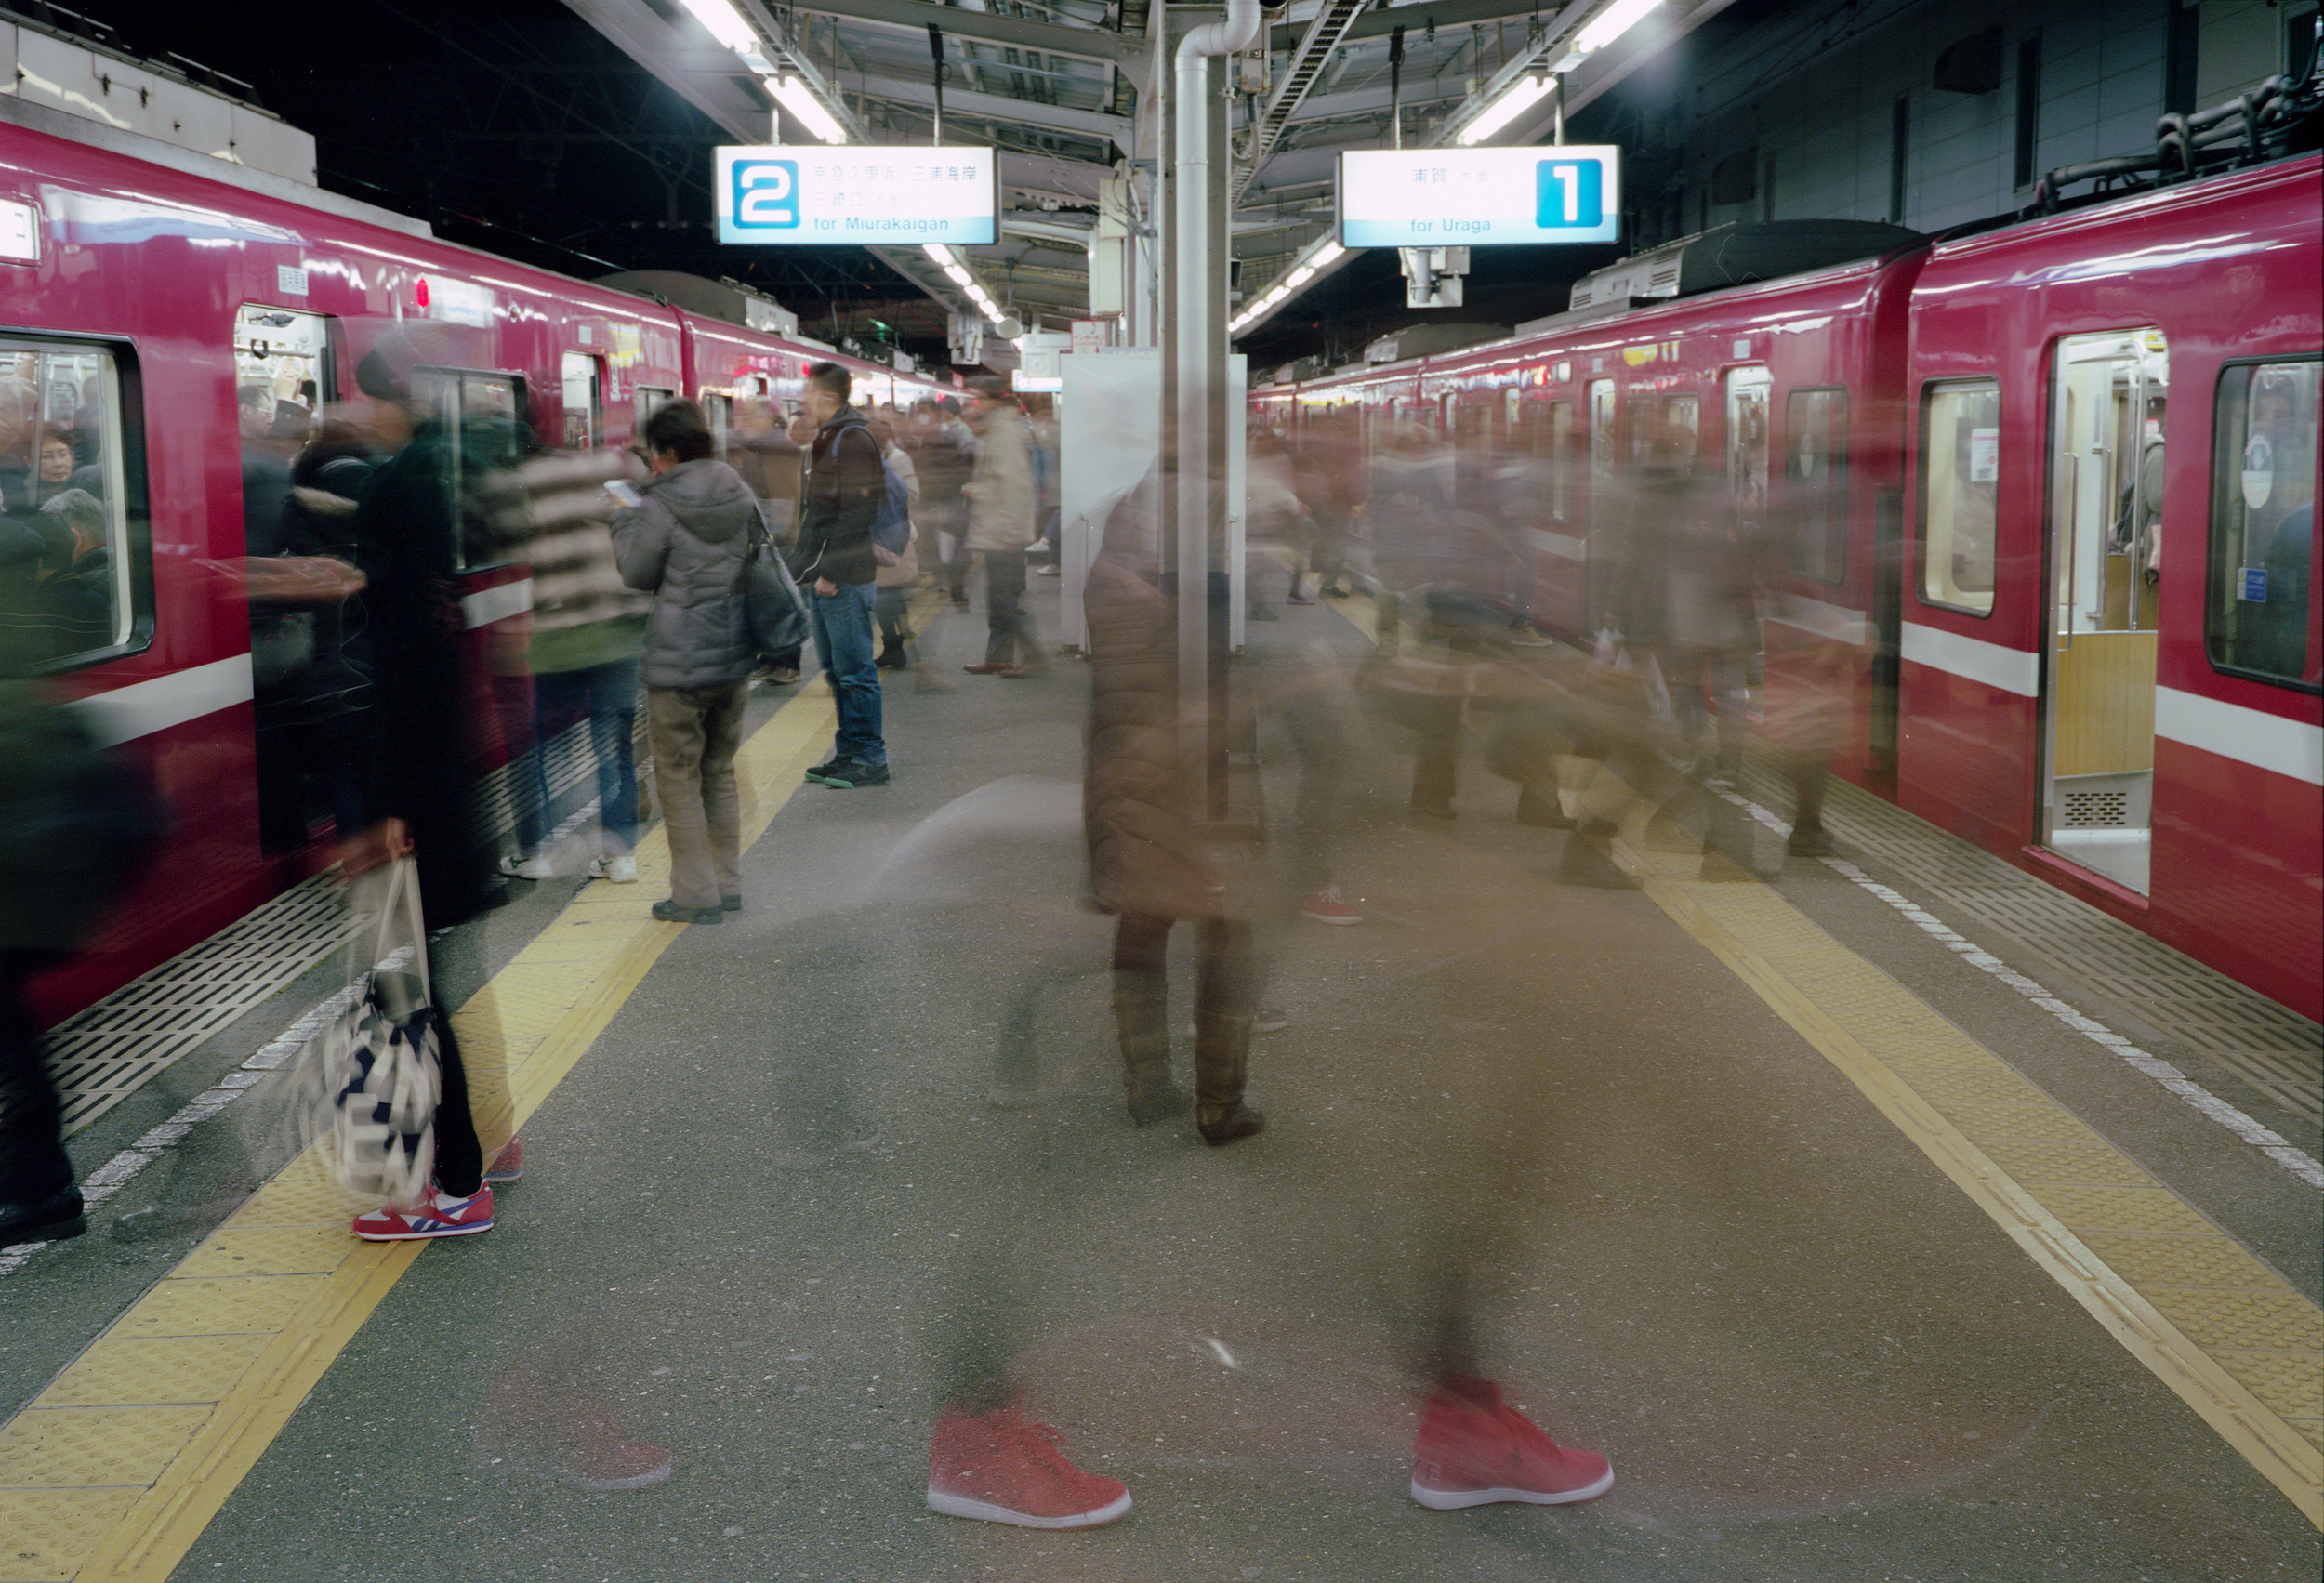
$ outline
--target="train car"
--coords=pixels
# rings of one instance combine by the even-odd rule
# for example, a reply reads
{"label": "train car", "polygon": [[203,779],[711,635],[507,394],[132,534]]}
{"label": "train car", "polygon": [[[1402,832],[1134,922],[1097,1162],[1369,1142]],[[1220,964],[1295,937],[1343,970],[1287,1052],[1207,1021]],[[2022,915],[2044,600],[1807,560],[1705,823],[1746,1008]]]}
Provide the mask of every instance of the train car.
{"label": "train car", "polygon": [[1266,391],[1295,424],[1338,409],[1434,424],[1461,454],[1522,458],[1539,469],[1530,611],[1538,624],[1575,642],[1592,630],[1591,524],[1626,468],[1660,445],[1779,524],[1786,565],[1769,579],[1762,607],[1769,721],[1840,680],[1848,704],[1835,769],[2312,1017],[2324,1013],[2324,740],[2314,563],[2319,347],[2319,159],[2307,156],[1669,304],[1561,315],[1505,342]]}
{"label": "train car", "polygon": [[[414,376],[442,411],[508,413],[552,444],[627,445],[654,402],[681,391],[736,399],[784,398],[808,362],[828,353],[440,242],[418,221],[11,99],[0,122],[0,207],[12,222],[0,267],[0,498],[12,509],[43,495],[39,440],[62,435],[75,447],[72,475],[104,502],[109,627],[51,666],[58,687],[150,767],[174,815],[165,857],[86,952],[33,984],[34,1011],[46,1022],[73,1012],[218,930],[330,859],[325,842],[272,856],[261,851],[253,710],[254,660],[246,601],[224,563],[246,554],[241,392],[257,388],[311,415],[358,398],[356,364],[390,326],[426,323],[448,355]],[[532,724],[522,666],[497,660],[521,651],[530,608],[529,567],[462,546],[457,550],[482,719],[493,722],[486,769],[522,744]],[[937,387],[845,358],[876,389]],[[734,376],[746,364],[766,375],[757,386]]]}
{"label": "train car", "polygon": [[1906,398],[1911,414],[1897,800],[2314,1017],[2324,1013],[2324,714],[2319,714],[2317,607],[2305,585],[2314,560],[2319,350],[2324,350],[2324,285],[2319,285],[2319,160],[2308,156],[1937,244],[1915,291]]}

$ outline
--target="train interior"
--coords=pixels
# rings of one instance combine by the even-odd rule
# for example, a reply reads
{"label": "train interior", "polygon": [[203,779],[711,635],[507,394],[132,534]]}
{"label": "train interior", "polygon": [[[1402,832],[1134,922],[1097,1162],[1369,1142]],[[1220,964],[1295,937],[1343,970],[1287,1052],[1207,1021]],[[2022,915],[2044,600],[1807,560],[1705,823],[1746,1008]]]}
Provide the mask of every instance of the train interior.
{"label": "train interior", "polygon": [[2160,330],[2146,328],[2067,337],[2056,348],[2051,436],[2053,614],[2042,698],[2046,741],[2042,841],[2049,849],[2142,895],[2149,891],[2153,811],[2158,592],[2155,557],[2161,532],[2164,429],[2170,350]]}

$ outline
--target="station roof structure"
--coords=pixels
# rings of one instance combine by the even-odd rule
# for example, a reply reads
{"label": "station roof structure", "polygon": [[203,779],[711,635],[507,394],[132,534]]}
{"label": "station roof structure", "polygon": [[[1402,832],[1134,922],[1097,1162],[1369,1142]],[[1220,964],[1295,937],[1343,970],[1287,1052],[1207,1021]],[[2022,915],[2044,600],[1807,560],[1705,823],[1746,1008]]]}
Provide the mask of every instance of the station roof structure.
{"label": "station roof structure", "polygon": [[[1088,303],[1087,242],[1097,217],[1100,183],[1145,152],[1141,100],[1166,68],[1162,6],[1146,0],[564,0],[568,7],[739,142],[816,139],[816,132],[777,96],[807,93],[852,143],[899,143],[931,139],[936,100],[929,27],[944,37],[944,139],[989,142],[1000,151],[1004,207],[999,242],[962,252],[988,292],[1027,323],[1080,316]],[[1451,142],[1521,83],[1565,60],[1565,114],[1578,112],[1734,1],[1730,0],[1298,0],[1272,6],[1232,116],[1233,244],[1248,302],[1269,283],[1312,262],[1332,229],[1335,159],[1341,150],[1387,147],[1393,137],[1390,55],[1401,33],[1401,112],[1406,146]],[[915,248],[883,248],[878,256],[934,298],[965,306],[959,287]],[[1546,138],[1558,107],[1545,95],[1489,135],[1493,143],[1524,144]],[[1636,16],[1609,43],[1576,56],[1576,38],[1617,10]],[[1312,280],[1346,260],[1336,257],[1316,267]],[[1217,7],[1171,7],[1208,18]]]}

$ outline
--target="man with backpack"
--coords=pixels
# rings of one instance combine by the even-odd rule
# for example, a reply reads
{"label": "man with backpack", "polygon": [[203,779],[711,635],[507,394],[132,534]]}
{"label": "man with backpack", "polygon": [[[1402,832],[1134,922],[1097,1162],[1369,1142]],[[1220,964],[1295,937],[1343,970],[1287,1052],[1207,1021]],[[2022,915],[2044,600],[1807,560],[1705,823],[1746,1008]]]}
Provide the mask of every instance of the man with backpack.
{"label": "man with backpack", "polygon": [[874,532],[898,517],[908,535],[909,519],[901,500],[891,502],[890,473],[862,413],[849,404],[852,378],[845,366],[825,361],[809,369],[806,411],[817,427],[806,458],[794,570],[799,582],[812,591],[812,636],[837,706],[838,723],[832,753],[806,773],[808,779],[839,789],[889,784],[890,774],[881,727],[881,690],[873,643],[876,575],[881,561]]}

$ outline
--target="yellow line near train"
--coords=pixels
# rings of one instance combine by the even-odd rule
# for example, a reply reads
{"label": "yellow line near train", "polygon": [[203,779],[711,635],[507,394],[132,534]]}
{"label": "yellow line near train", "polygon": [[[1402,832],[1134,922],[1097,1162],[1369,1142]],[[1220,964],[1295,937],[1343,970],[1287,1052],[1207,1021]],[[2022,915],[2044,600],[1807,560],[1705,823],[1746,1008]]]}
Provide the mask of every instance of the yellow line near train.
{"label": "yellow line near train", "polygon": [[[1847,949],[1777,893],[1714,854],[1673,850],[1652,803],[1631,795],[1613,851],[1650,898],[1791,1025],[2123,1345],[2317,1525],[2324,1528],[2324,1311],[2072,1113],[1883,971]],[[1368,635],[1377,630],[1374,601],[1359,595],[1340,602],[1340,614]]]}
{"label": "yellow line near train", "polygon": [[[156,1583],[165,1579],[426,1243],[361,1244],[346,1231],[350,1208],[311,1148],[272,1179],[120,1318],[0,1432],[0,1583]],[[479,1074],[505,1067],[508,1101],[499,1129],[522,1124],[573,1068],[684,926],[653,921],[647,908],[667,890],[667,840],[658,825],[638,845],[639,884],[591,883],[453,1019],[466,1057]],[[749,738],[736,759],[745,792],[743,845],[757,842],[829,738],[835,717],[827,688],[814,681]]]}

